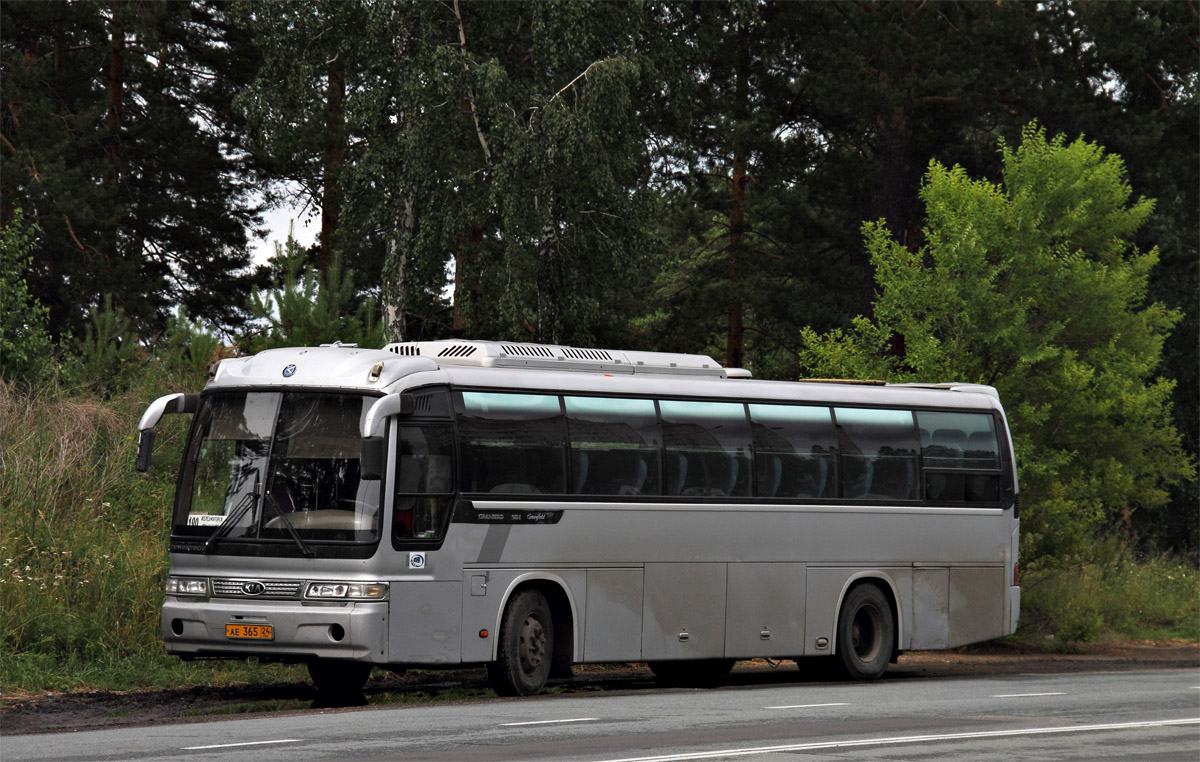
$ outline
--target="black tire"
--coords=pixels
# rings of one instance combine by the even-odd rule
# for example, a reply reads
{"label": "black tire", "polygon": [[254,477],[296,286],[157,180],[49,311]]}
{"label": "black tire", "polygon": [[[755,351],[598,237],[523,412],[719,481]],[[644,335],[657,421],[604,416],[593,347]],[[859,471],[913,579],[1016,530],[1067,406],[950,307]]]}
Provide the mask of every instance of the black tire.
{"label": "black tire", "polygon": [[851,679],[863,681],[876,680],[885,672],[890,661],[895,640],[895,624],[891,608],[886,598],[879,588],[871,584],[863,584],[853,588],[844,600],[839,617],[837,631],[837,661],[842,672]]}
{"label": "black tire", "polygon": [[700,659],[698,660],[666,661],[647,662],[649,667],[661,685],[669,687],[713,687],[721,684],[729,674],[735,662],[733,659]]}
{"label": "black tire", "polygon": [[307,663],[310,676],[317,690],[319,698],[323,704],[329,706],[353,704],[359,703],[363,696],[363,688],[372,671],[372,665],[368,663],[342,660],[326,660],[318,659]]}
{"label": "black tire", "polygon": [[508,603],[501,622],[497,660],[488,664],[488,676],[494,691],[500,696],[523,696],[536,695],[542,691],[550,675],[554,654],[554,627],[552,613],[544,596],[536,590],[526,589],[515,594]]}

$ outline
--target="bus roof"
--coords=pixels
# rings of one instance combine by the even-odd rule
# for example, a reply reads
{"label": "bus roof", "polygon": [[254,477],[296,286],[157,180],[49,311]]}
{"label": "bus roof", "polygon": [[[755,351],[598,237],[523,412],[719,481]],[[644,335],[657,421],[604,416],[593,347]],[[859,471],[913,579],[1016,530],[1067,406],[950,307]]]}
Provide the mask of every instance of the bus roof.
{"label": "bus roof", "polygon": [[732,383],[739,387],[734,395],[746,399],[837,402],[855,404],[999,408],[998,394],[992,386],[965,383],[889,384],[831,380],[786,382],[751,380],[749,371],[725,368],[708,356],[693,354],[584,349],[555,345],[465,340],[395,343],[378,350],[343,344],[265,350],[252,356],[222,360],[206,388],[317,388],[382,393],[439,383],[478,387],[677,396],[718,397],[730,396]]}

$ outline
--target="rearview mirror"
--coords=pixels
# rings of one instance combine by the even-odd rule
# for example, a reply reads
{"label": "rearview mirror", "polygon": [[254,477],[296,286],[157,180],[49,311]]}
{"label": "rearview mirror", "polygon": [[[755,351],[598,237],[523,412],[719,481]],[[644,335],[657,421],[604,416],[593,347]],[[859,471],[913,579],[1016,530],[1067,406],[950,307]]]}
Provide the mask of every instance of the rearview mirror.
{"label": "rearview mirror", "polygon": [[384,467],[386,456],[386,450],[387,438],[382,435],[363,438],[360,465],[360,475],[361,479],[375,480],[383,478]]}
{"label": "rearview mirror", "polygon": [[135,469],[140,472],[148,471],[150,465],[154,441],[154,428],[164,414],[185,413],[193,413],[199,408],[199,394],[192,394],[177,393],[160,397],[148,406],[138,425],[139,432],[138,447],[135,462]]}

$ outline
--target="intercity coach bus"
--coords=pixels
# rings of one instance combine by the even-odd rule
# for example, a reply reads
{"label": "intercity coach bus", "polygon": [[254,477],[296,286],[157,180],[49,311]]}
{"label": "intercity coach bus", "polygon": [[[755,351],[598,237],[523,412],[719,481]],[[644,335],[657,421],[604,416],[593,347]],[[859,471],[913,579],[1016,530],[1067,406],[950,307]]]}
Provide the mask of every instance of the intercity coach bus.
{"label": "intercity coach bus", "polygon": [[738,659],[823,657],[853,679],[875,680],[905,649],[943,649],[1014,633],[1018,617],[1018,483],[1008,427],[995,389],[983,385],[764,381],[700,355],[602,350],[519,343],[447,340],[393,344],[377,350],[341,344],[272,350],[219,362],[201,394],[173,394],[152,402],[139,423],[138,469],[149,467],[155,425],[165,413],[193,415],[178,477],[161,629],[167,651],[185,659],[242,658],[306,663],[319,691],[358,693],[375,665],[392,669],[484,664],[499,695],[533,695],[580,663],[646,662],[664,683],[718,683]]}

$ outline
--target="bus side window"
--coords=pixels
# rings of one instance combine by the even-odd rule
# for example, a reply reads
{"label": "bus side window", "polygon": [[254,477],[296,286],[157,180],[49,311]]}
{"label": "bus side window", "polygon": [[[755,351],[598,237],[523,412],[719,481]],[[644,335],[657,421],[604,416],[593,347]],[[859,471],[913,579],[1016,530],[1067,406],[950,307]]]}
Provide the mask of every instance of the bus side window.
{"label": "bus side window", "polygon": [[661,400],[660,404],[667,469],[667,480],[673,494],[685,496],[750,496],[752,487],[751,438],[744,405],[740,403],[669,400]]}
{"label": "bus side window", "polygon": [[842,497],[872,501],[885,500],[917,500],[917,455],[919,451],[919,432],[915,425],[912,411],[850,408],[835,408],[834,413],[838,431],[842,471]]}
{"label": "bus side window", "polygon": [[658,445],[660,440],[659,425],[653,401],[648,399],[630,399],[568,396],[564,398],[571,452],[572,492],[576,494],[636,496],[661,494],[659,487]]}
{"label": "bus side window", "polygon": [[460,480],[463,492],[506,494],[562,494],[566,492],[565,426],[558,395],[546,395],[481,392],[455,392],[462,463]]}
{"label": "bus side window", "polygon": [[403,425],[400,429],[399,448],[395,479],[395,492],[392,534],[396,538],[434,539],[440,537],[445,530],[453,487],[451,468],[453,449],[452,429],[446,425]]}
{"label": "bus side window", "polygon": [[931,432],[927,441],[923,441],[922,453],[925,487],[925,499],[930,501],[975,504],[996,504],[1000,498],[1000,460],[994,418],[988,413],[960,412],[917,411],[917,418],[922,430]]}
{"label": "bus side window", "polygon": [[749,404],[757,475],[756,494],[761,497],[791,498],[800,497],[812,498],[835,497],[837,493],[836,460],[836,436],[829,407],[798,405]]}

